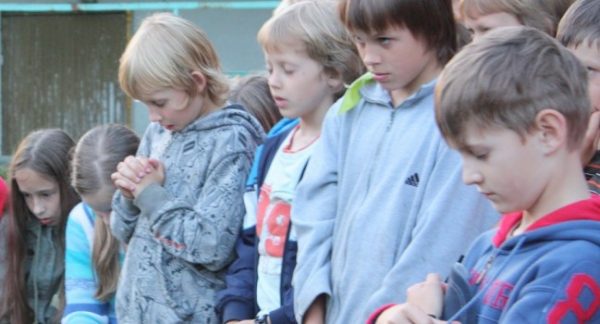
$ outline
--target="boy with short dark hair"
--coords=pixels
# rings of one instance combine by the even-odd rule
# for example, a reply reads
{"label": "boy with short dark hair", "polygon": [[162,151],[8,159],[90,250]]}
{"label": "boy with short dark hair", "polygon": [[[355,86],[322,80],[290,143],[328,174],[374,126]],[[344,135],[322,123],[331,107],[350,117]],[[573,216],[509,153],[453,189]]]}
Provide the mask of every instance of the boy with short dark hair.
{"label": "boy with short dark hair", "polygon": [[464,323],[598,323],[600,316],[600,199],[590,197],[581,168],[580,148],[590,113],[585,69],[571,53],[549,36],[529,27],[508,27],[490,32],[480,40],[464,48],[445,68],[436,89],[436,119],[443,135],[450,145],[459,150],[463,159],[463,176],[465,183],[474,185],[489,198],[498,211],[505,214],[498,228],[490,231],[477,239],[461,264],[456,264],[445,291],[439,276],[430,274],[426,281],[408,289],[408,303],[388,308],[379,315],[373,314],[371,322],[384,323],[441,323],[431,317]]}
{"label": "boy with short dark hair", "polygon": [[344,97],[330,109],[325,119],[321,140],[316,146],[298,191],[292,210],[299,241],[298,264],[293,278],[296,318],[307,322],[350,323],[364,322],[370,313],[384,303],[404,301],[404,296],[396,294],[421,279],[421,273],[433,271],[448,273],[452,264],[475,237],[497,221],[497,214],[479,193],[461,183],[459,155],[444,143],[434,121],[433,90],[438,73],[456,50],[455,22],[450,0],[343,0],[338,11],[346,27],[351,33],[363,61],[370,72],[354,82]]}
{"label": "boy with short dark hair", "polygon": [[600,1],[590,0],[577,0],[569,9],[561,21],[558,28],[557,39],[577,57],[588,71],[588,88],[593,114],[584,145],[584,161],[587,165],[585,171],[590,191],[596,194],[600,194],[600,129],[598,123],[600,116]]}

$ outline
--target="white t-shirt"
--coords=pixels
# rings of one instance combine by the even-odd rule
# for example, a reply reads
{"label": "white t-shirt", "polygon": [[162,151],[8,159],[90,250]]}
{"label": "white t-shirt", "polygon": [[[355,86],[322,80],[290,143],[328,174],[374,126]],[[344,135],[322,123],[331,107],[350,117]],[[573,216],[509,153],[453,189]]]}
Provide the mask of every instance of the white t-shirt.
{"label": "white t-shirt", "polygon": [[261,313],[267,313],[281,307],[280,290],[282,260],[285,248],[287,234],[289,229],[289,240],[296,241],[294,227],[290,227],[291,204],[295,196],[295,190],[305,167],[312,153],[316,140],[305,147],[295,151],[290,150],[292,139],[298,128],[296,127],[286,138],[275,154],[260,191],[257,209],[257,223],[256,227],[259,244],[258,248],[259,256],[258,268],[257,301]]}

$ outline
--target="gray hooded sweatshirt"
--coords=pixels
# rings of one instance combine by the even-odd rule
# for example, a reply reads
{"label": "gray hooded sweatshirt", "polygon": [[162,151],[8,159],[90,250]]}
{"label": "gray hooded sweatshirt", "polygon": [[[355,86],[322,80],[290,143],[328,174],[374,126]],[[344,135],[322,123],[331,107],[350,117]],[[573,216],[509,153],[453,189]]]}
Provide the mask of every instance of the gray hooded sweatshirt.
{"label": "gray hooded sweatshirt", "polygon": [[126,199],[117,191],[114,197],[111,224],[113,234],[128,246],[117,292],[116,310],[119,323],[218,323],[214,309],[216,292],[225,287],[224,279],[226,267],[235,258],[234,246],[244,215],[243,197],[245,180],[249,171],[256,146],[261,143],[264,135],[260,126],[253,117],[237,106],[230,106],[198,119],[180,131],[171,133],[156,123],[149,124],[140,144],[138,155],[160,159],[165,168],[165,180],[162,186],[154,184],[147,187],[133,201]]}

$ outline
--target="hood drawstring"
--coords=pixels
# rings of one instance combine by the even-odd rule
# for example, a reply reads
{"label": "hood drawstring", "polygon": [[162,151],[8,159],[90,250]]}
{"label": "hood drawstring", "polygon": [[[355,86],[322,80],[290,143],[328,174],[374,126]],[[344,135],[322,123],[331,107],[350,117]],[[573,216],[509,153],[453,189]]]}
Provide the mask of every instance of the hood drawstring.
{"label": "hood drawstring", "polygon": [[[448,324],[456,320],[472,306],[474,305],[477,300],[481,297],[481,295],[487,291],[493,283],[495,279],[499,276],[504,269],[509,263],[511,259],[526,241],[526,236],[522,236],[515,246],[509,254],[506,260],[494,275],[485,284],[463,307],[447,320]],[[494,260],[500,249],[498,249],[490,258],[490,260]],[[486,267],[491,266],[490,261],[486,262]],[[483,270],[486,272],[488,270]],[[486,274],[484,273],[482,276]]]}

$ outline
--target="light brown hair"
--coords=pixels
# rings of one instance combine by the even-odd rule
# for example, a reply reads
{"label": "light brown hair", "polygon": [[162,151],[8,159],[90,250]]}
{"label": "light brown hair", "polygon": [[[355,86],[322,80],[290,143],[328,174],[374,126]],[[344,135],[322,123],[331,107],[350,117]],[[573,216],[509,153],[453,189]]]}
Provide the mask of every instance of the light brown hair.
{"label": "light brown hair", "polygon": [[264,76],[260,75],[251,75],[240,78],[235,81],[229,96],[229,102],[241,105],[258,120],[265,132],[268,132],[274,124],[278,122],[282,117],[280,112],[271,95],[268,83],[268,79]]}
{"label": "light brown hair", "polygon": [[596,46],[600,51],[600,1],[594,0],[577,0],[568,10],[560,21],[557,34],[557,38],[564,46],[576,48],[584,42],[591,47]]}
{"label": "light brown hair", "polygon": [[436,121],[443,135],[449,143],[460,149],[464,144],[464,130],[466,125],[471,123],[479,127],[498,126],[512,130],[522,136],[531,131],[538,113],[544,109],[553,109],[561,113],[566,119],[568,131],[567,138],[568,149],[577,149],[586,130],[590,107],[587,91],[587,78],[586,71],[574,55],[549,36],[536,29],[525,27],[507,27],[491,31],[478,41],[468,45],[452,59],[444,69],[436,88]]}
{"label": "light brown hair", "polygon": [[[364,67],[361,59],[352,41],[350,36],[338,20],[332,18],[336,12],[335,2],[327,0],[319,1],[302,1],[291,5],[269,19],[260,29],[257,36],[259,44],[267,51],[276,50],[280,47],[289,46],[290,42],[297,41],[301,42],[309,58],[322,65],[325,73],[333,77],[339,77],[345,84],[349,84],[364,72]],[[340,89],[336,94],[336,99],[342,95],[345,89]]]}
{"label": "light brown hair", "polygon": [[[107,192],[111,194],[116,190],[111,180],[111,174],[117,170],[117,164],[130,155],[135,155],[140,141],[139,137],[130,129],[122,125],[112,124],[94,127],[84,134],[78,142],[73,156],[72,169],[72,184],[76,191],[83,197],[87,195]],[[109,224],[101,217],[96,217],[94,228],[94,238],[92,252],[92,261],[98,282],[95,296],[98,300],[107,301],[113,296],[116,290],[120,271],[119,258],[119,242],[110,232]]]}
{"label": "light brown hair", "polygon": [[463,17],[473,17],[501,12],[507,13],[515,17],[521,24],[538,29],[552,36],[556,35],[556,29],[560,19],[573,0],[462,0],[461,5],[461,12]]}

